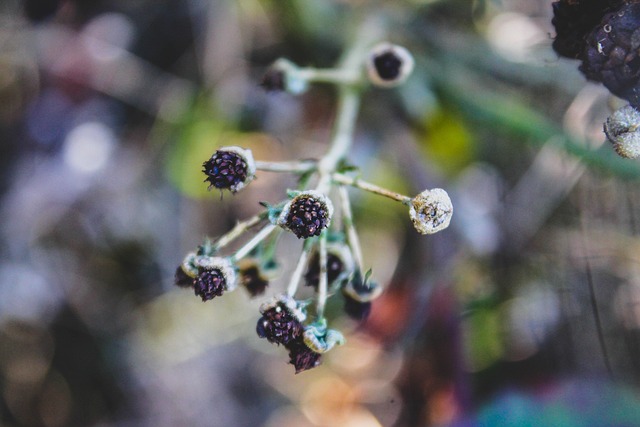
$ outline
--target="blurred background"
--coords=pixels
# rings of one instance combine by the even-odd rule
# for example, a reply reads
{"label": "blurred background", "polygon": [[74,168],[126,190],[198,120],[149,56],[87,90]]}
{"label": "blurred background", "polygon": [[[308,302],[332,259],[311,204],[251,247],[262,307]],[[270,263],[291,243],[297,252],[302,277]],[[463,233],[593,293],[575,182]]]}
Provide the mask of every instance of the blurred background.
{"label": "blurred background", "polygon": [[[602,122],[619,103],[600,86],[587,84],[572,61],[559,59],[552,49],[551,0],[237,0],[1,0],[0,13],[0,426],[230,426],[234,427],[379,426],[640,426],[640,168],[635,161],[618,159],[602,135]],[[265,92],[258,86],[265,69],[277,58],[286,57],[301,65],[333,66],[360,21],[373,14],[387,24],[389,40],[408,47],[416,57],[416,71],[405,85],[395,90],[370,89],[365,95],[351,160],[367,180],[412,196],[432,186],[448,190],[456,208],[450,229],[433,236],[418,236],[401,205],[353,191],[354,209],[367,263],[386,290],[365,322],[357,323],[343,316],[340,301],[327,307],[333,325],[346,333],[347,344],[327,354],[321,367],[296,375],[284,352],[255,336],[260,298],[252,299],[242,289],[206,304],[173,284],[173,273],[187,251],[261,209],[258,201],[278,202],[295,182],[292,176],[266,173],[236,196],[206,191],[200,165],[221,145],[250,147],[258,160],[284,160],[317,157],[326,150],[335,113],[334,89],[319,85],[300,97]],[[267,295],[282,292],[300,244],[288,235],[279,247],[284,279],[272,281]]]}

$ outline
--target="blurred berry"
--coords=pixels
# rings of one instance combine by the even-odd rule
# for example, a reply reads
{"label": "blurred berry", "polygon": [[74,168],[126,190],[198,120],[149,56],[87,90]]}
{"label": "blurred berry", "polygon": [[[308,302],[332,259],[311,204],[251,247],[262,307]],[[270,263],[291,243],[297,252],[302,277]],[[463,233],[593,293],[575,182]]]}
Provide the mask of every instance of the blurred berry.
{"label": "blurred berry", "polygon": [[285,75],[284,71],[276,68],[272,67],[265,73],[260,83],[260,86],[267,91],[281,91],[285,90]]}
{"label": "blurred berry", "polygon": [[253,297],[263,294],[268,286],[268,279],[263,276],[259,265],[256,260],[244,260],[239,263],[239,270],[240,282],[242,285],[249,293]]}
{"label": "blurred berry", "polygon": [[194,288],[195,294],[201,298],[203,302],[210,300],[217,296],[221,296],[225,290],[226,284],[226,280],[224,275],[220,269],[216,268],[211,269],[207,268],[200,268],[194,283]]}
{"label": "blurred berry", "polygon": [[[314,287],[317,290],[319,284],[320,272],[319,252],[315,252],[313,256],[311,257],[307,271],[304,276],[306,285]],[[332,253],[327,253],[327,275],[329,284],[333,283],[341,274],[344,270],[344,265],[340,257]]]}
{"label": "blurred berry", "polygon": [[296,368],[296,374],[316,367],[321,364],[321,354],[315,352],[308,347],[306,345],[301,338],[294,341],[286,347],[289,351],[290,363]]}
{"label": "blurred berry", "polygon": [[382,43],[373,47],[370,53],[366,64],[368,77],[372,84],[382,87],[394,87],[404,82],[413,71],[414,63],[413,57],[408,50],[400,46],[387,43]]}
{"label": "blurred berry", "polygon": [[351,318],[358,321],[363,321],[367,319],[370,313],[372,304],[371,302],[361,302],[356,300],[352,298],[348,295],[345,295],[344,312]]}

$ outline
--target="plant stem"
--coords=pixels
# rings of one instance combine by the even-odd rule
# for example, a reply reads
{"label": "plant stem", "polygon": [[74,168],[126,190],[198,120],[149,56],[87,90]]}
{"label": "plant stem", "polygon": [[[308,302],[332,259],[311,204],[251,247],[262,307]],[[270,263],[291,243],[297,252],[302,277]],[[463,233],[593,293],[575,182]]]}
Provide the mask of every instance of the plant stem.
{"label": "plant stem", "polygon": [[316,308],[316,317],[320,322],[324,317],[324,309],[326,304],[328,284],[327,265],[327,234],[325,230],[319,237],[319,258],[320,268],[318,290]]}
{"label": "plant stem", "polygon": [[358,83],[361,78],[361,74],[358,70],[336,69],[301,68],[296,71],[297,76],[309,82],[328,83],[338,85],[352,85]]}
{"label": "plant stem", "polygon": [[239,222],[228,232],[217,239],[213,246],[216,251],[224,247],[230,243],[249,229],[256,225],[266,218],[267,212],[262,212],[244,221]]}
{"label": "plant stem", "polygon": [[316,168],[317,161],[311,160],[304,160],[302,161],[280,162],[255,161],[256,169],[264,171],[277,172],[302,173],[308,172]]}
{"label": "plant stem", "polygon": [[310,250],[310,245],[305,242],[304,246],[297,264],[295,269],[290,279],[289,284],[287,288],[287,293],[290,297],[294,297],[295,294],[307,263],[308,258]]}
{"label": "plant stem", "polygon": [[340,184],[352,186],[366,191],[399,201],[405,204],[410,204],[412,198],[409,197],[378,186],[360,179],[347,176],[336,172],[332,177],[333,181]]}
{"label": "plant stem", "polygon": [[357,232],[354,225],[353,217],[348,192],[346,187],[342,186],[338,189],[341,202],[341,206],[343,214],[343,220],[347,235],[347,241],[356,263],[357,267],[362,274],[363,270],[363,260],[361,248]]}
{"label": "plant stem", "polygon": [[268,224],[261,230],[248,242],[237,251],[231,258],[235,262],[243,258],[247,255],[261,242],[268,237],[271,232],[277,227],[273,224]]}

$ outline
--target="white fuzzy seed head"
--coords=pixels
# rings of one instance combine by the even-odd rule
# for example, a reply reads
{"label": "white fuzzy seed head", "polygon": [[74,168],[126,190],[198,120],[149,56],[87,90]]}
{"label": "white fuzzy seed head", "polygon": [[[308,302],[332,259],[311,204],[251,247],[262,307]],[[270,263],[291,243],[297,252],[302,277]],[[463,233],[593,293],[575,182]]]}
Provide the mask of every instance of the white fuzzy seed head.
{"label": "white fuzzy seed head", "polygon": [[613,144],[615,151],[622,157],[633,159],[640,157],[640,112],[629,104],[615,111],[606,121],[604,125],[604,131],[609,142]]}
{"label": "white fuzzy seed head", "polygon": [[442,189],[437,188],[430,190],[426,190],[416,196],[412,199],[409,214],[416,230],[422,234],[432,234],[442,230],[448,227],[452,216],[453,210],[452,203],[446,191]]}
{"label": "white fuzzy seed head", "polygon": [[237,276],[235,267],[231,261],[227,258],[219,257],[201,256],[197,256],[195,260],[195,265],[200,268],[211,270],[219,270],[225,279],[225,284],[224,289],[227,291],[233,291],[237,286]]}

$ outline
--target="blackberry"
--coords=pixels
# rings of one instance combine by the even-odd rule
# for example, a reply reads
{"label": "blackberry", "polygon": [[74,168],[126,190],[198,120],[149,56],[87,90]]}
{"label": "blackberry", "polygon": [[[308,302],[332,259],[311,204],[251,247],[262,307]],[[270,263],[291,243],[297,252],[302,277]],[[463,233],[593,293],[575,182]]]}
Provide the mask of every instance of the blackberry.
{"label": "blackberry", "polygon": [[291,231],[299,238],[307,238],[320,235],[323,229],[328,228],[333,211],[333,207],[329,199],[321,193],[314,191],[306,191],[299,194],[286,204],[277,221],[278,225]]}
{"label": "blackberry", "polygon": [[291,342],[287,348],[289,351],[290,364],[294,365],[296,370],[296,374],[316,367],[321,364],[321,354],[315,352],[308,347],[301,338],[299,338]]}
{"label": "blackberry", "polygon": [[573,59],[581,59],[583,55],[586,44],[585,39],[600,22],[605,14],[620,6],[624,2],[621,0],[563,0],[552,3],[553,13],[552,23],[556,31],[556,36],[552,44],[553,48],[559,55]]}
{"label": "blackberry", "polygon": [[262,305],[260,309],[262,316],[257,322],[256,331],[260,338],[265,338],[271,343],[287,345],[297,339],[301,339],[304,329],[302,322],[305,318],[303,314],[297,309],[297,305],[293,299],[287,296],[280,296]]}
{"label": "blackberry", "polygon": [[238,147],[223,147],[216,151],[211,158],[203,163],[203,171],[207,177],[204,182],[209,182],[209,188],[228,189],[233,193],[237,192],[250,182],[254,178],[255,170],[255,164],[250,150],[246,150]]}
{"label": "blackberry", "polygon": [[640,107],[640,3],[625,3],[620,8],[605,14],[599,23],[586,38],[586,44],[580,69],[588,79],[600,82],[613,94],[628,101],[634,107]]}
{"label": "blackberry", "polygon": [[235,269],[229,260],[225,258],[202,256],[196,258],[196,263],[198,270],[193,285],[195,295],[200,296],[203,302],[210,300],[217,296],[221,296],[226,291],[231,291],[235,289],[236,274]]}

